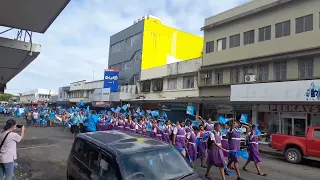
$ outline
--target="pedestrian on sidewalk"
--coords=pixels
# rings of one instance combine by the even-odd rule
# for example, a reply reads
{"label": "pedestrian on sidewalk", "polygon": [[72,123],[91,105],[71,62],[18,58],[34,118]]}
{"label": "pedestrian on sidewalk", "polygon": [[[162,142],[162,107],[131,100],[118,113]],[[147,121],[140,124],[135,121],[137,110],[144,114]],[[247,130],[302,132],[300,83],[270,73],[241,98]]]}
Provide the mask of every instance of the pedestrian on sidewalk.
{"label": "pedestrian on sidewalk", "polygon": [[[0,180],[12,180],[12,179],[14,175],[14,170],[15,162],[14,162],[17,158],[17,154],[16,143],[19,143],[24,136],[25,131],[25,127],[21,125],[17,125],[16,121],[13,119],[9,119],[4,127],[2,132],[0,134],[0,143],[1,141],[0,148]],[[14,132],[13,131],[17,128],[21,128],[21,132],[20,135]]]}
{"label": "pedestrian on sidewalk", "polygon": [[252,125],[250,129],[249,139],[249,143],[248,150],[249,157],[247,161],[243,167],[243,170],[246,171],[247,171],[246,166],[252,161],[253,161],[258,172],[258,175],[262,176],[266,176],[266,174],[261,172],[259,165],[259,164],[262,160],[262,159],[259,152],[258,143],[259,138],[255,130],[256,126],[254,125]]}

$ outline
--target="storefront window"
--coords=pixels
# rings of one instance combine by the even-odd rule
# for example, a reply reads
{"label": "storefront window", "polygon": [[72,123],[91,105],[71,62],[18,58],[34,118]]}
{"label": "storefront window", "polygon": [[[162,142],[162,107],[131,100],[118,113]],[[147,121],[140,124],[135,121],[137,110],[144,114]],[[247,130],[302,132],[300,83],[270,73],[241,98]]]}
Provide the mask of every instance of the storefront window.
{"label": "storefront window", "polygon": [[252,122],[252,111],[250,110],[235,110],[234,114],[234,118],[238,119],[239,120],[241,116],[241,114],[248,114],[248,117],[247,122],[250,123]]}
{"label": "storefront window", "polygon": [[281,121],[281,134],[288,135],[292,135],[292,129],[293,131],[292,126],[292,118],[282,118]]}

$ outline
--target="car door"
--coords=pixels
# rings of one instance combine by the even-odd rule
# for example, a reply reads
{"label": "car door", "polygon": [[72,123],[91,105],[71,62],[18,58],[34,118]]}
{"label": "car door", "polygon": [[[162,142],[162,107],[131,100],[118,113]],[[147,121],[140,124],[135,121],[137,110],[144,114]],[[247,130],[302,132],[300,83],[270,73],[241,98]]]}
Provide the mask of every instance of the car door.
{"label": "car door", "polygon": [[100,180],[99,176],[97,174],[98,169],[99,165],[99,148],[96,147],[96,146],[89,142],[85,141],[82,152],[81,166],[79,168],[79,180]]}
{"label": "car door", "polygon": [[77,138],[75,141],[69,157],[68,166],[68,170],[67,174],[69,178],[78,179],[79,179],[79,170],[82,164],[81,160],[82,158],[82,150],[84,143],[83,139]]}
{"label": "car door", "polygon": [[99,176],[101,180],[121,180],[121,176],[120,172],[119,167],[116,162],[116,161],[113,157],[113,156],[106,152],[102,152],[100,158],[98,173],[98,177]]}
{"label": "car door", "polygon": [[315,128],[312,133],[312,136],[308,137],[307,142],[307,147],[308,155],[311,156],[316,157],[320,157],[320,128]]}

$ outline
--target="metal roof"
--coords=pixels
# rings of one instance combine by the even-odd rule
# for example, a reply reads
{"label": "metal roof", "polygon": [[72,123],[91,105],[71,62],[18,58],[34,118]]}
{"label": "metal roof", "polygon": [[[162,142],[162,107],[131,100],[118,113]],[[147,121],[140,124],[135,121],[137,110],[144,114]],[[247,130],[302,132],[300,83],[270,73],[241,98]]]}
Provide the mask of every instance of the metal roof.
{"label": "metal roof", "polygon": [[0,0],[0,25],[3,26],[32,31],[40,33],[45,33],[49,27],[71,0]]}

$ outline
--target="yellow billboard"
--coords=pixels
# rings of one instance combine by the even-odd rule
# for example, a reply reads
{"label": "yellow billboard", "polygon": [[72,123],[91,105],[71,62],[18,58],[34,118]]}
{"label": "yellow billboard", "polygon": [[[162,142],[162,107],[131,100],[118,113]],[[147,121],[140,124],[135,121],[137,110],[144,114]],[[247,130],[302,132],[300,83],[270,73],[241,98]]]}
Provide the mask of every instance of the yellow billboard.
{"label": "yellow billboard", "polygon": [[202,37],[187,33],[167,26],[162,24],[160,20],[154,19],[149,17],[149,18],[144,19],[143,43],[142,46],[142,56],[141,69],[143,70],[177,62],[201,57],[202,55],[203,45],[204,41]]}

